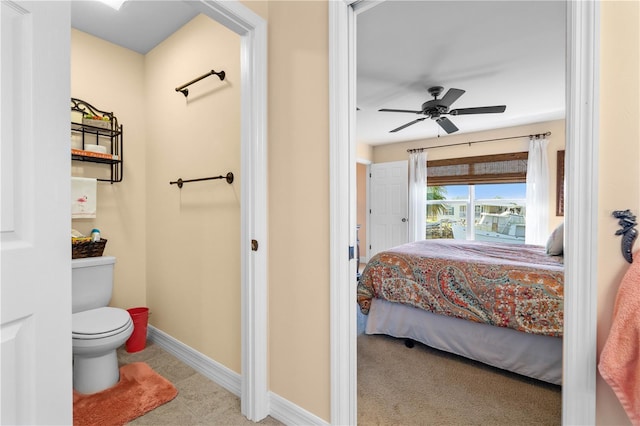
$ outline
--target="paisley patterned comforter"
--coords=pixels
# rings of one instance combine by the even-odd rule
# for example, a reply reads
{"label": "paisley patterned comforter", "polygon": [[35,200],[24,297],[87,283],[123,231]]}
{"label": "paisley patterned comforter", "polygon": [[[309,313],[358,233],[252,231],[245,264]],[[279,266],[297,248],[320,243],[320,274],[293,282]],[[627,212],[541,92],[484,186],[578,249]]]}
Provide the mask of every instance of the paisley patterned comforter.
{"label": "paisley patterned comforter", "polygon": [[538,246],[441,239],[427,240],[405,244],[377,254],[369,261],[363,272],[358,285],[358,302],[363,313],[368,314],[372,298],[381,298],[394,302],[406,304],[436,313],[540,335],[562,336],[563,326],[563,293],[564,277],[562,257],[546,255],[544,247]]}

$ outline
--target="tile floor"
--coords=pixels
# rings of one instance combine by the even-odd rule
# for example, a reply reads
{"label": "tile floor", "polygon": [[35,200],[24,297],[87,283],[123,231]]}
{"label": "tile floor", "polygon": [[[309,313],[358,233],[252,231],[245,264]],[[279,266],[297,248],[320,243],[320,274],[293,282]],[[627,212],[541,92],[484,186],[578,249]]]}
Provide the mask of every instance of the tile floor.
{"label": "tile floor", "polygon": [[[182,426],[193,425],[254,425],[240,413],[240,399],[236,396],[199,373],[170,354],[152,342],[148,342],[147,347],[142,351],[131,354],[126,352],[124,346],[118,350],[118,357],[120,365],[136,362],[145,362],[158,373],[173,383],[179,391],[175,399],[130,422],[129,425],[178,425]],[[281,423],[271,417],[267,417],[257,424],[270,425],[281,425]]]}

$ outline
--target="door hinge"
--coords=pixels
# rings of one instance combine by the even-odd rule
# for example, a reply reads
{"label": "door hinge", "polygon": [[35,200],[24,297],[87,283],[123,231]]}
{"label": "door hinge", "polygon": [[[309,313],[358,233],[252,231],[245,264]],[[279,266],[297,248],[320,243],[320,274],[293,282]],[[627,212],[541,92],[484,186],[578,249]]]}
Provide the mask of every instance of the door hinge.
{"label": "door hinge", "polygon": [[355,259],[354,258],[355,249],[354,246],[349,246],[349,260]]}

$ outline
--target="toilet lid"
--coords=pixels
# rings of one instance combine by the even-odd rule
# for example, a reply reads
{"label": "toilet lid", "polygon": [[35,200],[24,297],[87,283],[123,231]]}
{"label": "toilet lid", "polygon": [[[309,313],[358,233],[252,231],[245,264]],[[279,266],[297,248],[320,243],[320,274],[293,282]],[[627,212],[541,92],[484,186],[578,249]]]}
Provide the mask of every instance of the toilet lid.
{"label": "toilet lid", "polygon": [[76,313],[72,315],[72,332],[73,338],[87,339],[107,337],[118,333],[130,325],[131,321],[130,315],[126,310],[110,307],[103,307],[86,311]]}

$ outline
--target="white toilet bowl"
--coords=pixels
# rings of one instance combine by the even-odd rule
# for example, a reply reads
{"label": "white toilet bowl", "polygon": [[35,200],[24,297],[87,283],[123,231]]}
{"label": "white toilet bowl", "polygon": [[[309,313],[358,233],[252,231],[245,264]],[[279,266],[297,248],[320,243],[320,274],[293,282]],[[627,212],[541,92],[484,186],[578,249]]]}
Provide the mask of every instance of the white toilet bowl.
{"label": "white toilet bowl", "polygon": [[116,349],[125,343],[132,333],[134,327],[130,315],[126,310],[110,307],[102,307],[74,313],[72,317],[73,365],[73,388],[82,394],[89,394],[101,391],[115,385],[119,379],[119,370]]}

